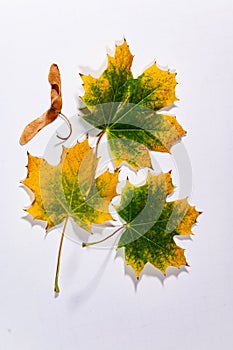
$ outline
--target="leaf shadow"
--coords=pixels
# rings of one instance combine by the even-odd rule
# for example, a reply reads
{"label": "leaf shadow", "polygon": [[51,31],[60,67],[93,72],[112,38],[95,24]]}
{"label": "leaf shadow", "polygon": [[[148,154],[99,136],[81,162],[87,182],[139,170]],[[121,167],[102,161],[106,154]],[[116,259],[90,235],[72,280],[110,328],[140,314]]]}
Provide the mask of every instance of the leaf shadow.
{"label": "leaf shadow", "polygon": [[31,190],[25,185],[21,183],[19,186],[19,188],[25,191],[29,197],[30,201],[32,202],[34,198],[34,194],[33,194],[32,190]]}
{"label": "leaf shadow", "polygon": [[78,226],[72,218],[69,218],[69,222],[72,228],[72,230],[68,231],[65,235],[67,239],[69,239],[73,242],[81,246],[82,244],[82,242],[86,242],[89,239],[90,235],[86,230]]}
{"label": "leaf shadow", "polygon": [[137,291],[137,288],[139,281],[136,277],[135,273],[132,267],[126,264],[125,259],[125,257],[124,248],[121,248],[116,251],[115,260],[119,258],[123,260],[124,268],[124,272],[125,276],[128,276],[133,284],[135,292]]}
{"label": "leaf shadow", "polygon": [[177,106],[173,101],[173,103],[161,109],[158,113],[160,112],[161,113],[164,111],[169,112],[173,109],[178,107]]}
{"label": "leaf shadow", "polygon": [[79,65],[79,69],[82,73],[80,75],[82,78],[82,75],[90,75],[95,78],[99,78],[99,77],[107,67],[107,57],[105,57],[105,60],[98,68],[94,69],[93,68],[86,65]]}
{"label": "leaf shadow", "polygon": [[21,219],[24,220],[30,224],[31,228],[33,228],[35,226],[39,226],[44,229],[45,229],[47,224],[46,223],[45,221],[41,220],[37,220],[32,217],[32,215],[28,214],[26,216],[22,216]]}
{"label": "leaf shadow", "polygon": [[171,266],[167,268],[165,276],[159,269],[158,269],[153,266],[152,264],[148,263],[145,266],[143,270],[140,275],[139,279],[137,279],[134,271],[132,267],[126,264],[125,259],[124,249],[119,249],[116,254],[115,259],[119,257],[123,260],[125,273],[125,276],[128,276],[131,280],[134,286],[135,292],[136,292],[140,281],[143,277],[144,276],[156,277],[160,282],[163,287],[164,285],[165,280],[172,276],[178,278],[181,273],[186,272],[184,273],[189,273],[187,267],[182,265],[180,268],[178,268]]}
{"label": "leaf shadow", "polygon": [[143,270],[141,274],[141,277],[143,277],[143,275],[148,276],[157,277],[160,281],[163,286],[164,286],[164,284],[165,280],[172,276],[178,278],[179,275],[184,272],[189,273],[189,272],[186,267],[187,266],[182,265],[180,268],[172,267],[174,266],[169,266],[166,270],[166,274],[163,274],[159,269],[155,268],[152,264],[148,263],[147,263]]}
{"label": "leaf shadow", "polygon": [[70,307],[73,309],[78,307],[81,305],[83,305],[88,302],[88,301],[96,291],[97,288],[103,276],[103,272],[104,272],[107,266],[107,264],[111,256],[112,252],[110,249],[107,255],[90,282],[83,288],[79,291],[71,296],[70,301]]}
{"label": "leaf shadow", "polygon": [[179,241],[193,241],[193,234],[188,234],[190,235],[175,235],[174,237],[176,242],[179,244]]}

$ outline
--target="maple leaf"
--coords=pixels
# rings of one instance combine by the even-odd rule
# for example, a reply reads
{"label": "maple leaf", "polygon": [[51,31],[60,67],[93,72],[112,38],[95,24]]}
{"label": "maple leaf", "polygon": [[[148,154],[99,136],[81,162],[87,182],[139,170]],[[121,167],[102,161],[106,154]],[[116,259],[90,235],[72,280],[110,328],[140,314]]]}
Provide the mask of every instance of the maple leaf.
{"label": "maple leaf", "polygon": [[[47,221],[46,231],[63,222],[64,226],[61,242],[61,246],[68,218],[72,218],[80,227],[90,232],[92,224],[102,224],[107,220],[113,219],[109,212],[109,204],[113,197],[116,196],[116,185],[118,181],[118,171],[112,174],[108,171],[102,174],[93,181],[93,174],[96,170],[96,155],[86,139],[83,143],[77,143],[73,148],[67,148],[63,147],[60,163],[55,166],[51,165],[45,160],[28,154],[28,173],[26,179],[21,182],[33,192],[35,197],[33,203],[26,211],[36,219]],[[57,281],[55,282],[55,291],[59,292]],[[60,262],[60,251],[58,260]]]}
{"label": "maple leaf", "polygon": [[34,194],[35,198],[32,204],[26,211],[36,219],[47,221],[46,231],[63,222],[67,216],[72,218],[82,228],[90,232],[92,223],[98,224],[102,224],[107,220],[112,219],[108,209],[109,203],[116,194],[116,185],[118,181],[118,172],[112,173],[106,172],[101,175],[93,182],[91,182],[93,172],[95,172],[96,162],[96,158],[92,148],[88,144],[87,138],[83,143],[77,143],[73,148],[67,148],[63,147],[60,163],[55,166],[50,164],[45,160],[28,154],[28,171],[27,178],[21,183],[28,187]]}
{"label": "maple leaf", "polygon": [[163,152],[170,152],[172,145],[181,139],[185,132],[173,116],[158,113],[162,108],[167,107],[177,100],[175,93],[176,80],[175,79],[176,74],[161,69],[157,67],[156,63],[147,69],[138,77],[134,78],[131,71],[133,57],[125,40],[123,44],[116,46],[115,57],[108,56],[108,66],[98,79],[91,76],[80,75],[82,76],[85,93],[82,98],[88,109],[83,109],[83,118],[89,123],[107,133],[109,144],[117,166],[125,159],[134,167],[147,166],[151,165],[148,150]]}
{"label": "maple leaf", "polygon": [[[91,233],[93,224],[103,224],[108,220],[112,220],[109,210],[109,204],[116,195],[119,169],[112,174],[108,170],[96,178],[98,146],[105,132],[117,169],[124,160],[137,169],[142,166],[151,167],[151,163],[149,151],[170,152],[172,146],[186,133],[173,116],[167,115],[161,111],[165,108],[169,109],[177,99],[175,94],[176,74],[159,68],[155,63],[135,79],[131,70],[133,58],[125,39],[122,44],[116,46],[114,57],[108,56],[107,69],[97,78],[82,75],[85,92],[83,98],[86,106],[82,111],[82,117],[94,127],[99,129],[95,150],[90,147],[87,140],[70,148],[63,147],[60,162],[56,165],[49,164],[45,159],[36,157],[28,153],[27,178],[21,182],[33,192],[34,199],[27,211],[34,219],[43,220],[47,223],[46,232],[63,222],[63,226],[58,253],[54,290],[59,293],[58,279],[59,275],[61,254],[65,231],[70,217],[79,226]],[[126,263],[132,266],[138,279],[145,265],[149,262],[165,274],[168,266],[180,267],[187,264],[183,249],[176,245],[174,238],[177,235],[190,235],[192,226],[200,213],[184,199],[172,201],[168,201],[168,197],[174,190],[170,173],[154,176],[150,171],[145,185],[137,187],[130,184],[128,180],[122,191],[121,201],[116,210],[124,223],[108,236],[96,242],[82,243],[86,247],[103,242],[121,231],[117,249],[124,248]],[[20,143],[25,144],[30,140],[44,127],[56,119],[61,114],[71,129],[68,137],[58,137],[65,140],[70,136],[72,129],[70,122],[62,112],[61,78],[57,65],[53,64],[50,68],[48,79],[51,86],[51,106],[44,114],[26,126],[20,138]]]}
{"label": "maple leaf", "polygon": [[[62,106],[61,83],[60,73],[57,64],[52,64],[49,71],[48,79],[51,86],[51,105],[49,109],[39,117],[27,125],[24,130],[20,138],[20,144],[23,145],[30,141],[37,133],[47,125],[54,121],[58,116],[61,112]],[[68,119],[64,116],[66,120]]]}
{"label": "maple leaf", "polygon": [[[167,196],[172,193],[174,188],[172,184],[170,173],[155,176],[149,173],[147,183],[143,186],[135,187],[128,182],[122,192],[121,205],[116,209],[121,218],[125,221],[124,230],[118,243],[118,248],[124,247],[126,263],[133,268],[138,278],[145,265],[149,262],[165,274],[167,267],[172,266],[179,268],[182,265],[187,265],[186,259],[184,255],[184,249],[177,246],[174,240],[174,235],[192,235],[191,228],[200,213],[192,206],[188,204],[187,199],[183,199],[169,202],[166,201]],[[132,198],[131,202],[128,205],[128,198]]]}

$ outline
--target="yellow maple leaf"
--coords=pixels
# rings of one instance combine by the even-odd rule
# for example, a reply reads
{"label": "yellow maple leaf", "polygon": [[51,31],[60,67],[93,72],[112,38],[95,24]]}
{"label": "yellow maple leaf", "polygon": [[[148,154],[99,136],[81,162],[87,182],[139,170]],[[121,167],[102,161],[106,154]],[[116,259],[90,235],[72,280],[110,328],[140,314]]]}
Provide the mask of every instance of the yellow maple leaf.
{"label": "yellow maple leaf", "polygon": [[[109,204],[113,197],[116,196],[116,187],[118,180],[118,172],[113,173],[105,172],[96,179],[94,179],[96,168],[96,155],[86,139],[83,143],[77,143],[73,148],[63,148],[61,159],[58,165],[54,166],[49,164],[46,160],[28,154],[28,173],[26,179],[21,182],[33,192],[35,197],[30,207],[26,211],[32,215],[34,219],[45,220],[47,223],[46,231],[63,222],[65,223],[61,240],[61,246],[63,239],[64,233],[68,219],[72,218],[79,226],[91,233],[92,224],[103,224],[107,220],[113,219],[109,212]],[[55,292],[59,291],[57,280],[55,286]],[[60,262],[60,252],[58,261]]]}

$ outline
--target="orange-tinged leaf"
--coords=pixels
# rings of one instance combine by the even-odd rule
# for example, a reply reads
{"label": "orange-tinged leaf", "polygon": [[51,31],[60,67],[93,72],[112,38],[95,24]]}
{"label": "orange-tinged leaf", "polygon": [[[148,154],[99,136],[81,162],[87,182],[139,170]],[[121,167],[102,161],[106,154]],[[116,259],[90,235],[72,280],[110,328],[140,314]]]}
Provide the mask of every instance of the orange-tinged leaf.
{"label": "orange-tinged leaf", "polygon": [[49,109],[43,114],[41,116],[34,120],[26,126],[20,138],[20,144],[23,145],[30,141],[37,133],[47,125],[54,121],[57,117],[60,112],[61,112],[62,106],[61,83],[60,74],[57,64],[52,64],[49,72],[48,79],[51,86],[51,105]]}

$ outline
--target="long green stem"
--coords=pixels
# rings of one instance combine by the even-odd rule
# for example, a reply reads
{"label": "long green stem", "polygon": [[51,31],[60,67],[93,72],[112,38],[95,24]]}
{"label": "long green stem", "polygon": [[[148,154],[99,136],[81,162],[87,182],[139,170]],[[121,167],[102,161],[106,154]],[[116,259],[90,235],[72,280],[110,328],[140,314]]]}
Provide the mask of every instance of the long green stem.
{"label": "long green stem", "polygon": [[62,248],[64,239],[64,236],[69,217],[67,216],[65,220],[61,236],[59,248],[57,262],[56,274],[55,279],[54,291],[55,293],[59,293],[60,292],[58,280],[59,280],[60,265],[61,257]]}
{"label": "long green stem", "polygon": [[95,245],[101,243],[105,241],[113,236],[118,232],[124,227],[124,226],[125,225],[121,226],[115,231],[108,236],[104,238],[101,240],[93,242],[89,242],[85,243],[85,242],[82,243],[82,247],[87,247],[93,245]]}

